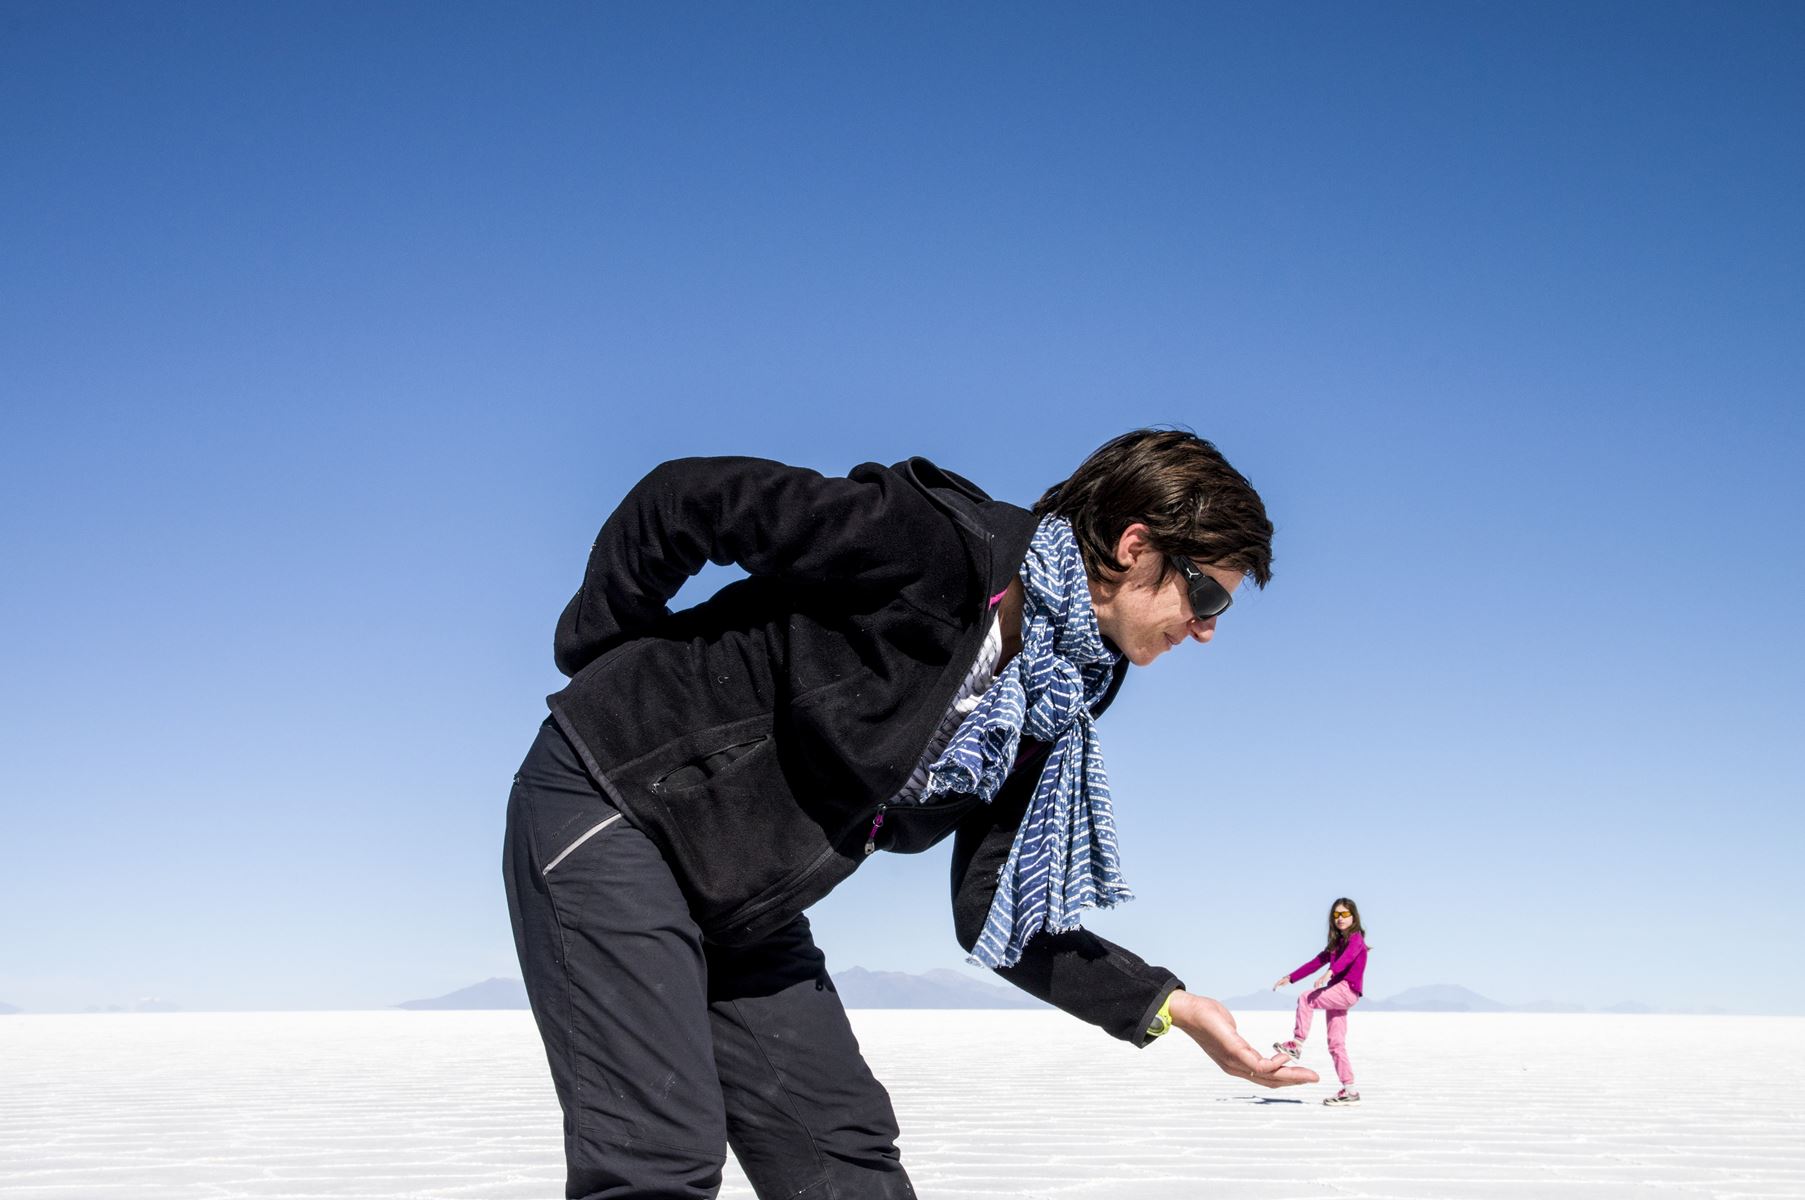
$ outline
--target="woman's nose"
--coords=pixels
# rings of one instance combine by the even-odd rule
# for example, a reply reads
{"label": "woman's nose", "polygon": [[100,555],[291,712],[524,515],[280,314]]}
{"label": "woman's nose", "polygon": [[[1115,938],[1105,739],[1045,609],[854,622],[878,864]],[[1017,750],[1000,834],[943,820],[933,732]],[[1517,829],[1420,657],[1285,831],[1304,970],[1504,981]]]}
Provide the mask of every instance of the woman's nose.
{"label": "woman's nose", "polygon": [[1210,642],[1216,628],[1217,617],[1213,616],[1206,619],[1200,620],[1193,618],[1189,627],[1191,637],[1200,644]]}

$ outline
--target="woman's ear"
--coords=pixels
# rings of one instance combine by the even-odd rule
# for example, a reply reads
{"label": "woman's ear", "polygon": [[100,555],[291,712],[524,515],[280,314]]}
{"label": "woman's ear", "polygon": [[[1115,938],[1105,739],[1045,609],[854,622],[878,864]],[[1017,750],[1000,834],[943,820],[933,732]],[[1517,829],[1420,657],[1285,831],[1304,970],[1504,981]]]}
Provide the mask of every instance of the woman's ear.
{"label": "woman's ear", "polygon": [[1127,526],[1119,537],[1114,552],[1114,557],[1125,569],[1124,573],[1131,574],[1139,560],[1147,555],[1155,552],[1149,534],[1149,528],[1143,523],[1136,522]]}

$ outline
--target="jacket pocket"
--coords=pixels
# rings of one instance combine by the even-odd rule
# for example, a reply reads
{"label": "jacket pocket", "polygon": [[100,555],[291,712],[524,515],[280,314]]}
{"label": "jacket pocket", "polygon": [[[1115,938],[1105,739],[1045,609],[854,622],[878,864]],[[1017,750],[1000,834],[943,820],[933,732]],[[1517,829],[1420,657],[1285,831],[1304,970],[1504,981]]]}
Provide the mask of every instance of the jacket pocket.
{"label": "jacket pocket", "polygon": [[788,891],[813,872],[832,849],[831,833],[798,802],[791,777],[795,769],[774,733],[772,717],[768,713],[684,736],[612,776],[631,797],[631,822],[655,840],[705,934],[720,930],[723,917],[768,900],[787,908]]}
{"label": "jacket pocket", "polygon": [[667,795],[706,785],[718,785],[732,778],[736,771],[745,772],[755,765],[754,755],[769,749],[770,734],[762,734],[715,749],[694,760],[682,763],[652,780],[648,786],[652,793]]}
{"label": "jacket pocket", "polygon": [[616,813],[590,827],[561,849],[554,856],[541,870],[541,876],[547,876],[567,858],[601,832],[622,819],[622,814]]}

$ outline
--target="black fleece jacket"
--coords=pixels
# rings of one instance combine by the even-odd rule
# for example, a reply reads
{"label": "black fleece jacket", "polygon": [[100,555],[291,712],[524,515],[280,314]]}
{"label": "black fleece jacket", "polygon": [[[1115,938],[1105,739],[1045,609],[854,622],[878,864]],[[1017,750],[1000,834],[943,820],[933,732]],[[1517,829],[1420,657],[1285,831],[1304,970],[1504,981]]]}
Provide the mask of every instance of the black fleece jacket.
{"label": "black fleece jacket", "polygon": [[[571,682],[548,700],[553,715],[611,801],[659,845],[706,937],[726,945],[752,941],[780,927],[852,874],[872,848],[916,853],[952,835],[955,933],[968,950],[975,941],[1039,769],[1039,756],[1021,764],[992,805],[967,796],[888,808],[924,750],[981,647],[993,597],[1015,577],[1037,522],[1031,512],[990,499],[969,482],[918,457],[891,467],[863,464],[841,480],[758,458],[712,458],[665,462],[634,487],[598,533],[582,585],[558,621],[554,657]],[[1137,1045],[1176,977],[1083,930],[1033,938],[1020,963],[997,974],[1035,996]],[[698,606],[672,614],[666,603],[708,560],[749,572]]]}

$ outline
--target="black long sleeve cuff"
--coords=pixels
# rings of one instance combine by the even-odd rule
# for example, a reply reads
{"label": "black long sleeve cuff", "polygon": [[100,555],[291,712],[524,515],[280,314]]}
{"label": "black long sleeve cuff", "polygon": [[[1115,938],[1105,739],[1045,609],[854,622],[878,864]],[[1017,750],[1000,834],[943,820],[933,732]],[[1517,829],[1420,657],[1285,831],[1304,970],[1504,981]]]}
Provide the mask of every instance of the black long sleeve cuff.
{"label": "black long sleeve cuff", "polygon": [[[995,970],[998,976],[1031,995],[1132,1044],[1142,1047],[1151,1041],[1146,1031],[1167,995],[1184,984],[1167,968],[1151,965],[1133,953],[1090,932],[1080,929],[1061,933],[1041,933],[1029,941],[1018,964]],[[1016,771],[993,803],[973,812],[957,830],[952,865],[953,908],[958,941],[969,951],[976,943],[989,912],[999,877],[1026,807],[1034,771]]]}

